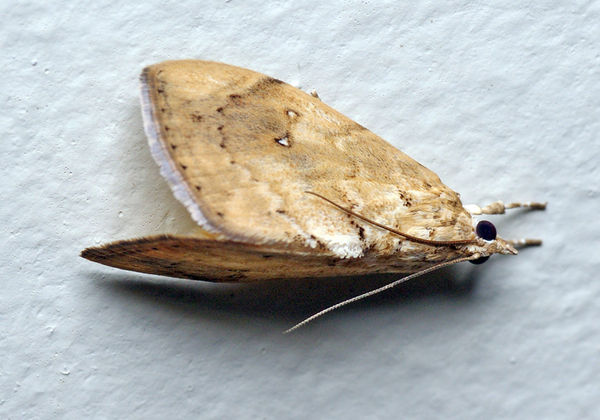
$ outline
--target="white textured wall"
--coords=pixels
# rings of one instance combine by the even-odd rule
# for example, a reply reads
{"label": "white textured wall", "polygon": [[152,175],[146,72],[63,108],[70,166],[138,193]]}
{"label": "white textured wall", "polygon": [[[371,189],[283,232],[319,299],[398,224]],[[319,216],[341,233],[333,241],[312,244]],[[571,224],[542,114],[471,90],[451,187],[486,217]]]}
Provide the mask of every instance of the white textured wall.
{"label": "white textured wall", "polygon": [[[544,418],[575,419],[600,417],[600,225],[597,214],[600,209],[600,1],[489,2],[467,1],[441,2],[205,1],[81,2],[40,0],[0,3],[1,167],[0,418],[223,418],[224,414],[245,418],[304,418],[309,414],[324,418]],[[248,286],[220,286],[124,272],[88,262],[77,256],[85,246],[157,232],[184,231],[191,223],[159,175],[147,149],[139,111],[137,77],[144,65],[172,58],[204,58],[248,67],[319,92],[323,100],[383,137],[436,172],[469,203],[503,200],[549,200],[548,211],[493,218],[503,237],[543,237],[545,245],[513,257],[496,257],[482,266],[459,266],[332,314],[290,337],[280,332],[318,309],[385,282],[377,278],[273,283]]]}

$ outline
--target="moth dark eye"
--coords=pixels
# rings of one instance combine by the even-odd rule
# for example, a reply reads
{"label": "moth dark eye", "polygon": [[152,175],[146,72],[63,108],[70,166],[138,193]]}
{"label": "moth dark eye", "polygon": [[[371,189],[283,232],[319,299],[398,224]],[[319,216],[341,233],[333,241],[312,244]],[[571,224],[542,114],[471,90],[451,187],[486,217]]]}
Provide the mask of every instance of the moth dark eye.
{"label": "moth dark eye", "polygon": [[[497,233],[495,226],[489,221],[484,220],[479,222],[476,226],[476,234],[481,238],[487,241],[491,241],[496,239]],[[484,256],[486,257],[481,257],[475,260],[469,261],[474,264],[481,264],[488,260],[490,256]]]}
{"label": "moth dark eye", "polygon": [[476,234],[481,238],[487,241],[491,241],[496,239],[497,233],[495,226],[490,222],[485,220],[481,220],[476,226]]}
{"label": "moth dark eye", "polygon": [[473,264],[481,264],[488,260],[489,258],[489,256],[484,256],[486,257],[481,257],[477,259],[473,260],[468,261]]}

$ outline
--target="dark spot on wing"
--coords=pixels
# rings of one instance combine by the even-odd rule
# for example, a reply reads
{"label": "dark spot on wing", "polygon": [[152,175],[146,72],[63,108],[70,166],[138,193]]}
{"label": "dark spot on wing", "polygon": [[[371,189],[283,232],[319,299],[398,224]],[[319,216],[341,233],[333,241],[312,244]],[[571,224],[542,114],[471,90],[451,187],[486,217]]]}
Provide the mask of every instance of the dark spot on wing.
{"label": "dark spot on wing", "polygon": [[248,90],[247,94],[251,95],[268,89],[272,87],[280,85],[284,83],[283,81],[267,76],[259,80],[252,86]]}
{"label": "dark spot on wing", "polygon": [[197,113],[193,113],[189,115],[191,116],[192,121],[199,123],[202,122],[203,118],[202,115],[196,114]]}
{"label": "dark spot on wing", "polygon": [[358,231],[360,239],[363,240],[365,239],[364,230],[365,229],[361,226],[358,226]]}
{"label": "dark spot on wing", "polygon": [[225,147],[226,149],[225,140],[226,142],[226,137],[223,133],[224,125],[221,125],[217,127],[217,129],[221,135],[221,140],[219,146],[224,149]]}
{"label": "dark spot on wing", "polygon": [[403,202],[406,207],[410,207],[412,206],[412,202],[410,196],[407,194],[406,194],[400,190],[398,190],[398,193]]}
{"label": "dark spot on wing", "polygon": [[250,90],[260,89],[264,89],[270,86],[283,84],[284,82],[278,79],[268,76],[266,76],[258,81]]}
{"label": "dark spot on wing", "polygon": [[241,105],[242,103],[242,96],[238,94],[233,94],[229,95],[230,100],[236,105]]}

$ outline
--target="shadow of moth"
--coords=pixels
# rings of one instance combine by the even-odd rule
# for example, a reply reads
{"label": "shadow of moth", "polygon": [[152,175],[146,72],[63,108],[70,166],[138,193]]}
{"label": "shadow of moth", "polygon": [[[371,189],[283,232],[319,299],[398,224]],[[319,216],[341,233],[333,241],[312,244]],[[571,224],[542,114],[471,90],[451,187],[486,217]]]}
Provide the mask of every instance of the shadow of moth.
{"label": "shadow of moth", "polygon": [[217,282],[244,282],[280,278],[326,277],[375,273],[402,273],[410,275],[381,288],[329,308],[317,315],[441,267],[463,261],[482,262],[493,254],[516,254],[515,245],[540,245],[538,240],[507,241],[497,237],[494,225],[484,220],[475,227],[471,215],[504,213],[506,208],[524,207],[543,209],[544,203],[514,203],[507,205],[497,202],[485,207],[462,205],[458,194],[443,184],[437,175],[368,130],[323,103],[316,94],[310,95],[281,81],[250,70],[214,62],[184,60],[164,62],[145,68],[141,76],[143,119],[152,154],[177,199],[181,201],[199,226],[198,231],[187,236],[165,235],[119,241],[83,250],[81,254],[86,259],[122,269],[189,279]]}

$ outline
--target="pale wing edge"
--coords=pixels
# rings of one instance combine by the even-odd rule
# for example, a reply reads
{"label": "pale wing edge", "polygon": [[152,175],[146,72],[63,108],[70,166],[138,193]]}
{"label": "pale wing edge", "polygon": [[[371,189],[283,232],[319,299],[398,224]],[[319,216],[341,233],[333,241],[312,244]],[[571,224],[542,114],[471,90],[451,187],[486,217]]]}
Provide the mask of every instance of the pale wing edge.
{"label": "pale wing edge", "polygon": [[150,67],[146,67],[142,72],[140,76],[141,100],[142,115],[144,128],[153,158],[160,168],[160,172],[167,182],[176,198],[185,206],[194,221],[195,221],[205,230],[215,233],[220,231],[214,225],[209,222],[194,199],[187,183],[177,169],[166,148],[165,142],[162,139],[160,133],[160,126],[152,98],[152,91],[153,87],[149,79]]}

